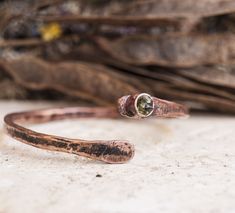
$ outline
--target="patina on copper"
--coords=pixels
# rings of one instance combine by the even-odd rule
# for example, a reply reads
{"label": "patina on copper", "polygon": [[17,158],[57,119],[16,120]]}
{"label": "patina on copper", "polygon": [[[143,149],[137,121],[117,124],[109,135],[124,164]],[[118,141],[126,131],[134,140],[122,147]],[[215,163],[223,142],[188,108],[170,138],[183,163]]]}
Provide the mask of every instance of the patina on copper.
{"label": "patina on copper", "polygon": [[65,152],[75,154],[108,163],[124,163],[133,158],[135,151],[134,146],[127,141],[123,140],[91,140],[73,139],[57,136],[39,133],[22,126],[22,124],[39,123],[72,118],[89,118],[93,117],[98,118],[116,118],[120,117],[120,114],[127,117],[136,118],[143,118],[151,116],[162,117],[179,117],[187,115],[188,111],[185,106],[153,97],[145,93],[140,94],[124,96],[118,100],[118,109],[110,107],[71,107],[47,109],[14,113],[6,115],[4,119],[6,132],[15,139],[38,148],[55,151]]}
{"label": "patina on copper", "polygon": [[102,118],[116,118],[120,116],[115,108],[85,107],[73,107],[71,108],[61,108],[30,111],[18,113],[14,113],[6,115],[4,119],[5,123],[5,128],[8,134],[14,138],[20,141],[38,148],[55,151],[65,152],[75,154],[97,160],[103,161],[107,163],[124,163],[128,161],[133,158],[134,154],[134,146],[127,141],[123,140],[96,140],[92,141],[77,139],[73,139],[45,134],[39,133],[31,130],[22,126],[22,124],[27,123],[38,123],[71,118],[87,118],[91,117]]}

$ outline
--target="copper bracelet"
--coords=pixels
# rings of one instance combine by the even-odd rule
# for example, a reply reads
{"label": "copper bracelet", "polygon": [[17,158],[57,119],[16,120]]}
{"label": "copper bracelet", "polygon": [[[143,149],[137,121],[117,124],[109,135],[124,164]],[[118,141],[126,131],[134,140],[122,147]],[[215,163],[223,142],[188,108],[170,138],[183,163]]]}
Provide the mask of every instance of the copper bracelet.
{"label": "copper bracelet", "polygon": [[189,113],[185,106],[153,97],[145,93],[140,94],[125,96],[118,100],[118,108],[108,107],[74,107],[58,108],[38,110],[7,114],[4,119],[6,132],[12,137],[22,142],[38,148],[55,151],[65,152],[75,154],[108,163],[124,163],[133,158],[135,152],[134,145],[124,140],[91,140],[73,139],[45,134],[39,133],[24,127],[19,124],[28,123],[39,123],[72,118],[86,118],[90,117],[101,118],[117,118],[121,115],[134,118],[145,118],[150,116],[163,117],[180,117],[185,116]]}

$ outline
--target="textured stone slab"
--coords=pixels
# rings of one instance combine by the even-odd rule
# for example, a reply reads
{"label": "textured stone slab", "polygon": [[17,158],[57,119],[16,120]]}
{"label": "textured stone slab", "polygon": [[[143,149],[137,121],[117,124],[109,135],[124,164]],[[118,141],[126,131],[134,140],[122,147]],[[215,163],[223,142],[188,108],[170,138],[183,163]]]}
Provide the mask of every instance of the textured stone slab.
{"label": "textured stone slab", "polygon": [[[94,119],[69,120],[37,125],[33,125],[32,128],[39,131],[68,137],[90,139],[127,139],[136,144],[136,155],[132,161],[127,164],[117,165],[109,165],[85,159],[77,156],[40,150],[15,141],[1,133],[0,144],[0,213],[43,212],[89,212],[100,213],[111,212],[116,213],[120,212],[151,213],[161,212],[165,213],[172,212],[176,213],[189,212],[235,212],[235,119],[231,117],[210,115],[204,116],[198,115],[186,120],[154,120],[142,121]],[[2,120],[5,113],[17,110],[22,110],[52,106],[52,103],[42,103],[0,102],[0,115]]]}

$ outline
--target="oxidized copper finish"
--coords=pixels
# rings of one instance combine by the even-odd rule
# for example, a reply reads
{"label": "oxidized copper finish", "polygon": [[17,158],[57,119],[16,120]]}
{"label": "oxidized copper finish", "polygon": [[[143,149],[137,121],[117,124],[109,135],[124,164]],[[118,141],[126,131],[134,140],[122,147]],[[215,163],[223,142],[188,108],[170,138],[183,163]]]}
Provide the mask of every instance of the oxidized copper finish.
{"label": "oxidized copper finish", "polygon": [[4,119],[5,123],[5,127],[8,134],[14,138],[20,141],[38,148],[54,151],[58,151],[76,154],[82,156],[97,160],[103,161],[109,163],[124,163],[133,158],[134,154],[134,146],[127,141],[123,140],[109,140],[111,141],[98,140],[90,141],[78,139],[72,139],[56,136],[39,133],[26,128],[17,123],[38,123],[64,119],[71,118],[86,118],[90,117],[109,118],[115,118],[119,116],[118,111],[114,108],[108,108],[76,107],[72,108],[64,108],[50,109],[31,111],[24,112],[18,113],[14,113],[6,115]]}
{"label": "oxidized copper finish", "polygon": [[[70,153],[109,163],[124,163],[133,158],[135,151],[134,146],[127,141],[123,140],[93,140],[91,141],[79,139],[72,139],[40,133],[33,131],[20,125],[19,123],[38,123],[71,118],[87,118],[91,117],[102,118],[115,118],[120,117],[120,114],[129,117],[140,118],[139,114],[136,111],[135,100],[140,94],[124,96],[118,100],[118,109],[109,107],[75,107],[59,108],[39,110],[8,114],[4,117],[5,124],[5,128],[8,134],[14,138],[20,141],[38,148],[54,151],[58,151]],[[154,103],[154,109],[150,116],[165,117],[179,117],[187,115],[188,111],[187,108],[181,105],[156,98],[150,96]]]}
{"label": "oxidized copper finish", "polygon": [[[152,113],[148,116],[146,117],[152,116],[166,118],[188,117],[188,108],[180,104],[168,101],[154,97],[152,97],[153,102],[154,104],[154,108]],[[125,116],[131,118],[142,118],[137,111],[136,106],[136,99],[142,94],[137,94],[133,95],[129,95],[121,97],[118,101],[118,107],[119,113],[123,116]]]}

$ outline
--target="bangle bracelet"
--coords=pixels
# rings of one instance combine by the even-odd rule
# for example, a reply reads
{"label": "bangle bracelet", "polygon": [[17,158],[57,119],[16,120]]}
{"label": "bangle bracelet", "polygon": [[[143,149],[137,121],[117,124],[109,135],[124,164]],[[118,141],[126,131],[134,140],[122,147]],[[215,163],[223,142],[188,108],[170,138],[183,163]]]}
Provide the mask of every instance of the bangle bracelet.
{"label": "bangle bracelet", "polygon": [[18,113],[13,113],[6,115],[4,119],[5,125],[5,129],[8,135],[22,142],[38,148],[55,151],[65,152],[75,154],[108,163],[124,163],[133,158],[135,152],[134,145],[124,140],[91,140],[73,139],[45,134],[39,133],[24,127],[20,124],[29,123],[39,123],[72,118],[89,118],[93,117],[98,118],[116,118],[120,117],[120,114],[124,116],[136,118],[145,118],[150,116],[163,117],[179,117],[187,115],[187,108],[182,105],[152,97],[145,93],[140,94],[124,96],[118,100],[118,109],[111,107],[75,107],[57,108],[22,112]]}

